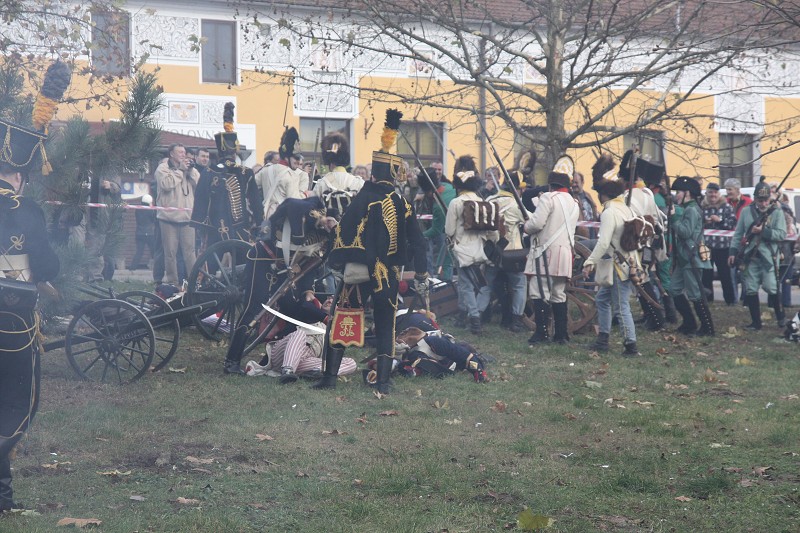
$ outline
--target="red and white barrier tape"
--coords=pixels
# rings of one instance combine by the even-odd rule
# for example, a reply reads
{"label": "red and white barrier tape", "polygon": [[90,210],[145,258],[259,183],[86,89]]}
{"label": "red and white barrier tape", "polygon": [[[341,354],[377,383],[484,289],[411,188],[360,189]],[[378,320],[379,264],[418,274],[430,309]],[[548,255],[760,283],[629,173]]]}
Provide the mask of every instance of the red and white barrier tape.
{"label": "red and white barrier tape", "polygon": [[[81,204],[81,207],[98,207],[102,208],[109,207],[121,207],[125,209],[144,210],[181,211],[193,211],[189,208],[165,207],[160,206],[132,205],[123,203],[118,205],[105,204],[101,203],[87,203],[85,204]],[[55,201],[46,201],[45,203],[53,205],[63,205],[65,202]]]}

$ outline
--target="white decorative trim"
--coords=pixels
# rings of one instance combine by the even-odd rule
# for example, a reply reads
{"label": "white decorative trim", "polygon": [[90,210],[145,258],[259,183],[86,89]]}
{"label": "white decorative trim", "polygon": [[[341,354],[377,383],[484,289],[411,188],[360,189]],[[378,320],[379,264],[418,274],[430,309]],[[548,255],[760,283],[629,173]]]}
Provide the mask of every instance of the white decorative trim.
{"label": "white decorative trim", "polygon": [[354,88],[356,81],[354,77],[343,73],[315,71],[311,69],[301,69],[295,77],[294,104],[294,114],[299,117],[317,117],[347,119],[352,119],[358,115],[358,91]]}

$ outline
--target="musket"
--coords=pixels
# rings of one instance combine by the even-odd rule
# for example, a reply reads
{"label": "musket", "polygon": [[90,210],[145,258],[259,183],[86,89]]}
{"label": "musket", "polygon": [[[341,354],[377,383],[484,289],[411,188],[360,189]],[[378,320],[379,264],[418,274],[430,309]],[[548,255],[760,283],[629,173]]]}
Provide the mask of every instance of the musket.
{"label": "musket", "polygon": [[[402,129],[398,131],[409,147],[415,159],[417,164],[430,184],[433,190],[433,194],[436,201],[444,213],[447,214],[447,206],[443,200],[433,181],[423,164],[417,152]],[[472,268],[463,268],[463,270],[473,284],[473,286],[477,289],[486,285],[486,281],[482,275],[478,275]],[[445,239],[445,243],[451,255],[454,248],[454,243],[445,231],[444,235]]]}
{"label": "musket", "polygon": [[[314,178],[317,173],[317,161],[314,157],[312,168],[312,174],[309,178],[309,184],[310,188],[313,188],[314,182]],[[321,128],[318,128],[316,134],[314,149],[314,153],[317,153],[319,146],[320,136],[321,132]]]}
{"label": "musket", "polygon": [[629,270],[629,279],[639,295],[641,296],[653,306],[660,310],[664,310],[663,306],[652,298],[642,286],[641,279],[638,275],[631,275],[630,271],[633,266],[627,258],[618,250],[614,249],[614,253],[618,264],[627,266]]}
{"label": "musket", "polygon": [[[520,210],[524,220],[527,222],[529,219],[528,213],[523,204],[519,193],[501,159],[479,116],[478,118],[478,124],[492,152],[494,158],[505,177],[507,183],[508,183],[515,200]],[[473,113],[478,116],[477,110],[473,107]]]}
{"label": "musket", "polygon": [[638,146],[635,144],[632,150],[631,160],[629,164],[628,194],[626,200],[626,206],[630,207],[631,202],[632,192],[636,178],[635,170],[636,166],[637,158]]}
{"label": "musket", "polygon": [[756,218],[753,221],[745,233],[740,242],[734,262],[734,266],[738,267],[747,264],[758,248],[762,237],[762,233],[754,234],[753,229],[757,226],[763,226],[779,205],[780,190],[800,162],[800,156],[794,163],[776,189],[775,197],[771,199],[770,203],[766,210]]}

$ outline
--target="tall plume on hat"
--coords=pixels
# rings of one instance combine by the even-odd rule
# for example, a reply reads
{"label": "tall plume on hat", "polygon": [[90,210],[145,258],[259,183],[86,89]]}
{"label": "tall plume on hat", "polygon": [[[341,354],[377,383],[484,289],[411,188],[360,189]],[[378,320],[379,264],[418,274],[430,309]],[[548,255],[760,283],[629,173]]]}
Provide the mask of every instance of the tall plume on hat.
{"label": "tall plume on hat", "polygon": [[234,129],[234,111],[235,105],[231,102],[225,102],[223,110],[223,131],[215,134],[215,141],[219,157],[228,161],[232,161],[239,148],[238,136]]}
{"label": "tall plume on hat", "polygon": [[624,192],[625,188],[625,183],[619,179],[617,175],[614,171],[616,164],[610,154],[606,153],[600,156],[592,167],[593,184],[592,188],[599,193],[611,198],[615,198]]}
{"label": "tall plume on hat", "polygon": [[372,173],[377,181],[390,181],[405,182],[407,178],[404,161],[401,157],[392,153],[392,150],[396,142],[403,113],[396,109],[387,109],[384,127],[381,137],[381,149],[373,152]]}
{"label": "tall plume on hat", "polygon": [[33,125],[36,130],[43,131],[52,119],[55,113],[56,107],[62,98],[66,90],[70,83],[72,73],[70,67],[64,62],[57,60],[48,67],[43,82],[41,90],[35,102],[32,114]]}

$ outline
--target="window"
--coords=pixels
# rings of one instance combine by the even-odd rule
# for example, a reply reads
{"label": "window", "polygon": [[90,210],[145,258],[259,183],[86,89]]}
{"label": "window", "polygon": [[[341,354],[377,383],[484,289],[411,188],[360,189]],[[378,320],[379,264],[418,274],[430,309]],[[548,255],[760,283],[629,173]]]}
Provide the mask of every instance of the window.
{"label": "window", "polygon": [[749,134],[727,133],[719,133],[719,153],[720,175],[723,184],[727,178],[736,178],[740,180],[743,187],[753,186],[755,171],[753,162],[756,145],[756,137]]}
{"label": "window", "polygon": [[92,28],[92,63],[94,72],[99,75],[128,76],[131,68],[130,51],[130,24],[129,13],[122,11],[101,11],[92,14],[92,20],[94,24]]}
{"label": "window", "polygon": [[639,157],[649,162],[659,165],[664,165],[664,135],[662,131],[646,130],[642,130],[635,134],[631,133],[624,135],[623,140],[623,147],[624,151],[630,150],[636,144],[639,148]]}
{"label": "window", "polygon": [[350,142],[350,125],[348,120],[334,119],[301,118],[299,131],[300,141],[300,151],[304,157],[304,163],[311,162],[315,162],[318,168],[322,167],[321,150],[320,146],[323,137],[332,133],[340,133],[346,137]]}
{"label": "window", "polygon": [[[533,141],[521,133],[515,131],[513,149],[514,161],[511,166],[506,165],[508,170],[515,168],[521,153],[527,151],[533,148],[537,156],[537,160],[534,172],[534,178],[535,184],[541,185],[546,184],[550,171],[554,168],[555,163],[550,154],[543,149],[544,144]],[[533,136],[535,139],[544,141],[546,137],[546,129],[542,127],[531,127],[526,129],[526,133]],[[494,160],[490,159],[489,166],[494,166]]]}
{"label": "window", "polygon": [[442,163],[444,159],[443,142],[444,125],[440,123],[420,122],[401,122],[400,131],[406,136],[398,135],[397,142],[398,155],[402,156],[409,164],[413,170],[418,165],[412,149],[412,145],[424,167],[428,167],[433,163]]}
{"label": "window", "polygon": [[208,83],[220,83],[237,84],[237,61],[236,24],[232,21],[203,20],[201,29],[202,37],[201,55],[202,65],[202,81]]}

